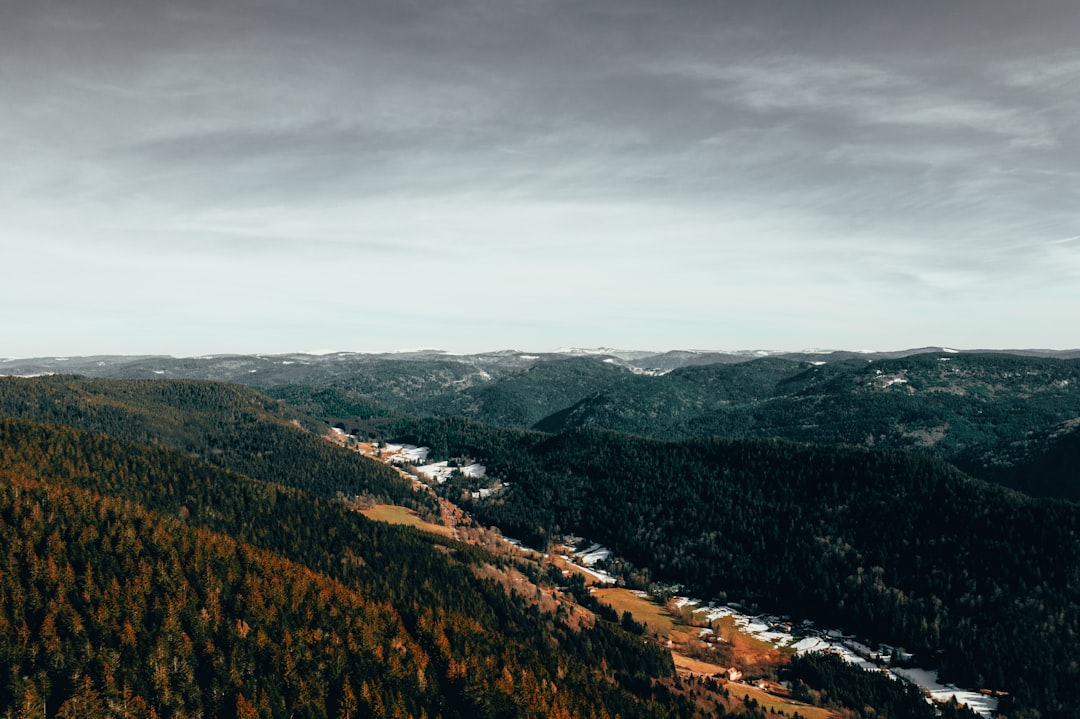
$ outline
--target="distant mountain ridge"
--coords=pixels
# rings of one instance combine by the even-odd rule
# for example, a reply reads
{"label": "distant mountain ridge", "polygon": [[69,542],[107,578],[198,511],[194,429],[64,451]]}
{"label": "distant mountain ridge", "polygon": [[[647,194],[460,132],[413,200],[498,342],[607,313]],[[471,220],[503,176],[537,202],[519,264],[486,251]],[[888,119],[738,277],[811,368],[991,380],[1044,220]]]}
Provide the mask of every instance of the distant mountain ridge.
{"label": "distant mountain ridge", "polygon": [[[222,354],[182,357],[167,355],[107,355],[16,358],[0,358],[0,376],[47,374],[79,374],[90,377],[130,378],[213,379],[262,386],[296,380],[313,368],[330,373],[389,361],[444,362],[463,365],[497,373],[519,370],[544,362],[577,357],[586,357],[647,371],[670,371],[681,367],[745,362],[766,357],[808,362],[834,362],[855,359],[879,360],[900,358],[927,353],[1001,354],[1062,359],[1080,359],[1080,349],[958,349],[929,346],[892,351],[808,350],[795,351],[759,350],[669,350],[660,352],[606,348],[565,348],[543,352],[529,352],[509,349],[467,354],[457,354],[435,349],[377,353],[349,352],[257,354]],[[263,373],[258,378],[244,376]]]}
{"label": "distant mountain ridge", "polygon": [[512,349],[461,356],[436,350],[373,354],[354,353],[206,356],[193,358],[101,356],[0,361],[0,375],[78,374],[91,378],[150,379],[202,379],[244,384],[302,405],[364,406],[363,410],[326,412],[340,422],[392,412],[421,416],[462,417],[498,426],[556,432],[579,427],[606,429],[660,439],[685,439],[711,436],[777,438],[820,444],[844,444],[914,451],[946,459],[973,475],[1036,495],[1080,500],[1080,472],[1072,461],[1078,430],[1055,434],[1057,426],[1080,419],[1080,350],[1024,350],[972,352],[940,347],[884,352],[807,350],[803,352],[675,350],[663,353],[579,348],[532,354]]}

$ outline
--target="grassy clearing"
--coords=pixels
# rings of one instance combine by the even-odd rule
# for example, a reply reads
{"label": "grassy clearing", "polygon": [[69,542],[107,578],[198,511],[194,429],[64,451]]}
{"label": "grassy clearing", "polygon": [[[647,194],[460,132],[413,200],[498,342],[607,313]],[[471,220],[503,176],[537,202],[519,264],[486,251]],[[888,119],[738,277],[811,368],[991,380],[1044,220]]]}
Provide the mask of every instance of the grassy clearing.
{"label": "grassy clearing", "polygon": [[670,615],[666,608],[651,598],[647,597],[641,597],[624,588],[607,588],[594,590],[594,595],[597,599],[615,609],[620,615],[628,610],[635,620],[646,625],[649,631],[665,637],[669,636],[676,628],[676,619]]}
{"label": "grassy clearing", "polygon": [[765,712],[773,711],[777,712],[782,710],[790,718],[796,711],[803,717],[807,719],[836,719],[837,714],[826,709],[812,706],[775,696],[753,686],[734,683],[724,685],[732,697],[742,700],[744,696],[756,701]]}
{"label": "grassy clearing", "polygon": [[453,538],[453,531],[448,527],[428,522],[420,518],[414,510],[395,505],[375,505],[369,508],[361,510],[362,514],[370,519],[395,524],[410,526],[449,538]]}
{"label": "grassy clearing", "polygon": [[728,668],[712,663],[686,656],[677,652],[672,652],[674,663],[677,669],[691,672],[697,674],[711,676],[718,675],[727,676]]}

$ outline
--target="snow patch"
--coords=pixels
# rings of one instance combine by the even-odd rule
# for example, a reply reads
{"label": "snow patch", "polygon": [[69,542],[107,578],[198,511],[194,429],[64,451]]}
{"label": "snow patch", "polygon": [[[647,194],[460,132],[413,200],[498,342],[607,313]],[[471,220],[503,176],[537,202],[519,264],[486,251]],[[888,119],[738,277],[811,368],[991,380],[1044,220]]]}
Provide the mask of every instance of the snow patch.
{"label": "snow patch", "polygon": [[605,572],[578,565],[576,565],[578,569],[599,582],[607,584],[613,584],[617,583],[616,578]]}
{"label": "snow patch", "polygon": [[476,478],[484,477],[486,473],[486,466],[475,463],[464,467],[460,468],[461,474],[467,477]]}
{"label": "snow patch", "polygon": [[997,698],[968,690],[959,689],[952,685],[943,685],[938,681],[938,672],[919,668],[906,669],[902,668],[890,668],[891,673],[915,684],[928,693],[933,701],[940,703],[948,702],[951,698],[955,698],[958,704],[965,704],[973,711],[982,716],[989,717],[995,713],[999,703]]}
{"label": "snow patch", "polygon": [[440,484],[444,483],[451,476],[453,469],[449,467],[447,461],[443,461],[418,467],[416,468],[417,473]]}
{"label": "snow patch", "polygon": [[[848,663],[868,671],[882,671],[881,663],[886,661],[893,648],[883,645],[877,651],[838,630],[814,630],[811,623],[803,622],[795,637],[789,632],[790,624],[773,615],[750,616],[729,605],[717,606],[710,604],[698,616],[703,616],[709,622],[725,617],[732,617],[734,626],[740,631],[777,646],[789,646],[798,654],[825,652],[835,654]],[[991,717],[997,710],[998,698],[977,692],[939,683],[937,672],[924,669],[907,669],[890,667],[890,676],[912,682],[927,692],[933,702],[943,703],[954,697],[958,703],[965,704],[980,716]],[[698,605],[700,600],[680,597],[674,601],[677,607]]]}
{"label": "snow patch", "polygon": [[402,464],[410,462],[421,462],[426,461],[431,449],[424,447],[418,447],[414,445],[398,445],[386,444],[383,448],[384,452],[391,455],[390,462],[394,464]]}
{"label": "snow patch", "polygon": [[816,651],[820,651],[828,646],[820,637],[809,636],[803,638],[791,645],[797,654],[803,654]]}
{"label": "snow patch", "polygon": [[586,566],[591,567],[600,561],[609,558],[612,554],[610,550],[594,542],[589,548],[582,552],[575,552],[576,557],[580,563]]}

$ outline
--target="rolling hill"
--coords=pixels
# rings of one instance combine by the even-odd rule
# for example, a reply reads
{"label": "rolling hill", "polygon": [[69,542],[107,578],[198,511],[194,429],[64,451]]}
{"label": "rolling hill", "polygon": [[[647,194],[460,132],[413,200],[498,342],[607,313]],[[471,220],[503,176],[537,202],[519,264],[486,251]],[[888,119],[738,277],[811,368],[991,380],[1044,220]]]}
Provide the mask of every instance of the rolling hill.
{"label": "rolling hill", "polygon": [[98,717],[413,716],[419,717],[604,716],[692,717],[694,708],[664,687],[674,673],[668,656],[606,621],[570,626],[566,613],[544,611],[494,580],[503,571],[527,571],[539,583],[549,583],[542,573],[462,544],[367,520],[341,503],[216,467],[178,452],[57,425],[0,418],[0,534],[3,554],[0,590],[0,651],[5,671],[0,683],[0,712],[20,716]]}

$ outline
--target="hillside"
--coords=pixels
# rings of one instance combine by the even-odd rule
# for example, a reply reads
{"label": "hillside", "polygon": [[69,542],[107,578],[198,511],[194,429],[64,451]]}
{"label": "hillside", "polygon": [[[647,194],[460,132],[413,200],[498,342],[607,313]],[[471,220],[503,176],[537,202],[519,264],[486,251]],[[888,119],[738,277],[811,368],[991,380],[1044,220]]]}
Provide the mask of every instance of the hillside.
{"label": "hillside", "polygon": [[659,376],[635,373],[615,363],[592,357],[550,360],[482,382],[408,400],[392,399],[393,411],[379,404],[381,396],[362,390],[373,378],[361,377],[319,388],[268,388],[269,393],[299,404],[350,429],[372,430],[402,412],[423,416],[464,417],[488,424],[556,433],[575,428],[606,429],[658,439],[677,440],[716,436],[734,438],[778,438],[799,442],[911,451],[946,460],[973,475],[1036,495],[1080,500],[1080,465],[1053,457],[1065,451],[1053,437],[1060,427],[1080,418],[1080,360],[999,354],[975,354],[935,352],[888,359],[847,358],[837,362],[811,363],[772,356],[735,363],[687,366]]}
{"label": "hillside", "polygon": [[412,414],[443,416],[461,416],[477,419],[489,424],[512,427],[530,427],[552,413],[577,402],[583,397],[591,396],[632,380],[635,376],[624,367],[588,358],[571,358],[544,362],[484,384],[460,389],[452,393],[439,395],[400,407]]}
{"label": "hillside", "polygon": [[454,478],[439,490],[461,501],[481,522],[496,524],[512,535],[540,545],[567,531],[604,544],[657,579],[685,584],[700,595],[758,603],[773,610],[807,616],[916,650],[925,657],[937,657],[943,671],[956,681],[1010,691],[1014,707],[1058,714],[1080,705],[1080,676],[1068,653],[1080,634],[1080,506],[1066,502],[1036,499],[967,477],[946,463],[901,452],[798,445],[772,440],[695,440],[667,443],[605,432],[577,430],[554,436],[489,428],[460,421],[426,420],[399,424],[399,438],[426,444],[448,456],[468,456],[483,462],[491,475],[510,485],[485,499],[476,499],[477,480]]}
{"label": "hillside", "polygon": [[958,455],[955,462],[958,466],[989,480],[1015,488],[1033,496],[1059,496],[1075,501],[1080,501],[1080,418],[1063,422],[1048,429],[1029,432],[1025,438],[990,448],[975,447]]}
{"label": "hillside", "polygon": [[0,378],[0,415],[73,426],[145,444],[175,448],[191,456],[228,469],[326,497],[341,493],[435,510],[433,504],[390,469],[329,444],[318,436],[326,426],[247,387],[202,381],[104,380],[56,376],[33,378]]}
{"label": "hillside", "polygon": [[660,377],[634,377],[537,422],[535,428],[554,433],[575,427],[603,428],[662,439],[685,439],[707,436],[777,438],[828,445],[843,444],[914,451],[952,461],[974,475],[1043,496],[1080,499],[1080,471],[1076,466],[1039,458],[1050,445],[1032,440],[1061,423],[1080,418],[1080,361],[991,354],[979,355],[934,353],[882,361],[851,360],[822,366],[768,358],[740,364],[684,368]]}
{"label": "hillside", "polygon": [[0,711],[19,715],[179,717],[330,716],[691,716],[691,708],[657,684],[664,701],[653,699],[653,683],[671,674],[670,658],[605,621],[571,628],[564,614],[542,612],[489,577],[510,560],[365,519],[342,505],[213,467],[176,453],[63,427],[0,419],[0,528],[5,556],[0,582],[0,651],[8,670],[0,682]]}

